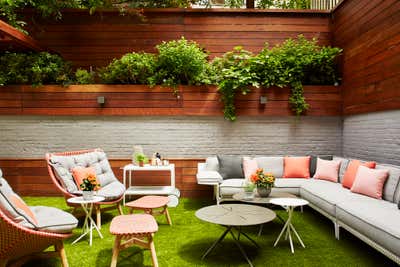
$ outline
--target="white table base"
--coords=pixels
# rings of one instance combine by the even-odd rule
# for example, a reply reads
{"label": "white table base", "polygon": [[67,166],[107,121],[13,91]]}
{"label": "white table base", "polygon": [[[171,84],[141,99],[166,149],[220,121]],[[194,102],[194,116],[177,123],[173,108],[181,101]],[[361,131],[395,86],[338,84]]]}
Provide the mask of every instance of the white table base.
{"label": "white table base", "polygon": [[92,245],[93,227],[97,232],[102,239],[103,237],[96,224],[92,218],[91,216],[93,208],[93,203],[81,203],[82,208],[86,215],[82,229],[83,233],[74,241],[71,243],[74,244],[88,234],[89,234],[89,244],[90,246]]}
{"label": "white table base", "polygon": [[305,246],[299,235],[295,229],[292,223],[291,224],[294,208],[294,206],[288,206],[290,207],[285,207],[288,213],[288,218],[276,241],[275,240],[274,247],[278,244],[278,243],[284,232],[286,231],[285,235],[285,239],[286,241],[288,237],[289,239],[289,240],[291,248],[291,252],[294,253],[294,250],[292,237],[291,232],[294,232],[295,235],[299,241],[303,248],[305,248]]}

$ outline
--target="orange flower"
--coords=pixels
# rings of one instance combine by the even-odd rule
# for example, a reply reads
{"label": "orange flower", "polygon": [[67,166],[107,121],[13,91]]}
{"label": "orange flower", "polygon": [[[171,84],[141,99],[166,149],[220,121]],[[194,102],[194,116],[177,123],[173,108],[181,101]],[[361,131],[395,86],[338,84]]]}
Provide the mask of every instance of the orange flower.
{"label": "orange flower", "polygon": [[257,174],[253,174],[250,176],[250,180],[254,183],[257,182],[259,178]]}

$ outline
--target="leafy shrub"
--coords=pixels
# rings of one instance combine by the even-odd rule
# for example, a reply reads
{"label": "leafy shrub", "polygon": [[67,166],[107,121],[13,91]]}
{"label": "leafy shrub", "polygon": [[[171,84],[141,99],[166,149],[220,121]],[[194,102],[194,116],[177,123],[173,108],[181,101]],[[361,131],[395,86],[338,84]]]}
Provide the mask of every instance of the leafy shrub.
{"label": "leafy shrub", "polygon": [[211,62],[216,74],[216,82],[218,86],[218,90],[221,94],[221,98],[224,105],[224,117],[229,120],[233,121],[236,119],[235,110],[235,105],[234,105],[236,93],[239,91],[244,95],[248,93],[250,85],[258,87],[257,77],[255,72],[252,71],[251,60],[254,55],[250,52],[245,50],[238,46],[233,51],[225,53],[221,58],[216,58]]}
{"label": "leafy shrub", "polygon": [[198,2],[195,0],[140,0],[138,1],[128,1],[131,8],[183,8],[190,7],[192,3]]}
{"label": "leafy shrub", "polygon": [[34,53],[9,53],[7,52],[0,56],[0,64],[2,67],[0,70],[0,80],[2,85],[11,84],[31,84],[34,86],[38,86],[44,84],[61,84],[66,85],[70,83],[72,75],[70,64],[64,61],[60,56],[46,52]]}
{"label": "leafy shrub", "polygon": [[309,9],[311,6],[311,1],[309,0],[287,0],[283,1],[279,0],[259,0],[256,7],[266,9],[271,8],[292,9]]}
{"label": "leafy shrub", "polygon": [[208,55],[199,47],[197,43],[182,38],[179,40],[175,40],[167,42],[163,42],[156,46],[158,54],[156,73],[152,80],[152,84],[161,84],[167,86],[175,87],[180,84],[185,85],[201,84],[207,82],[205,78],[205,74],[208,68],[207,63],[208,65],[207,59]]}
{"label": "leafy shrub", "polygon": [[77,84],[93,84],[95,81],[95,73],[92,71],[88,71],[84,69],[78,68],[75,73],[75,80]]}
{"label": "leafy shrub", "polygon": [[136,53],[132,53],[126,54],[119,59],[115,59],[106,67],[99,70],[99,76],[104,83],[115,84],[149,84],[149,79],[153,76],[155,72],[156,62],[154,54],[142,53]]}

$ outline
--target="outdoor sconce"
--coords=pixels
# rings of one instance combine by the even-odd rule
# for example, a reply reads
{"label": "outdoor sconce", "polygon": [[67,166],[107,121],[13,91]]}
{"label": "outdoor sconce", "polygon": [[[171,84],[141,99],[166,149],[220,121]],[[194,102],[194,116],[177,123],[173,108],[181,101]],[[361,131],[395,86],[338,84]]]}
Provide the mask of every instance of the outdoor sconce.
{"label": "outdoor sconce", "polygon": [[105,104],[105,97],[103,96],[98,96],[97,98],[97,102],[102,108]]}
{"label": "outdoor sconce", "polygon": [[260,103],[260,104],[265,105],[267,102],[267,97],[265,96],[260,96],[260,101],[259,99]]}

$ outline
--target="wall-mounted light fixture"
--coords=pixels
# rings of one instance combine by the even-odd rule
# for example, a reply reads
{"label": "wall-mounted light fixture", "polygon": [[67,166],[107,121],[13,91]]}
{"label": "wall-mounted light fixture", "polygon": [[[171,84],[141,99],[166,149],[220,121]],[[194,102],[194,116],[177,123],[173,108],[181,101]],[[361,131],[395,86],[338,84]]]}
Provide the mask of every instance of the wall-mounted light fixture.
{"label": "wall-mounted light fixture", "polygon": [[105,97],[103,96],[98,96],[97,98],[97,102],[102,108],[105,104]]}
{"label": "wall-mounted light fixture", "polygon": [[267,97],[265,96],[260,96],[260,101],[259,99],[260,103],[260,104],[265,105],[267,102]]}

